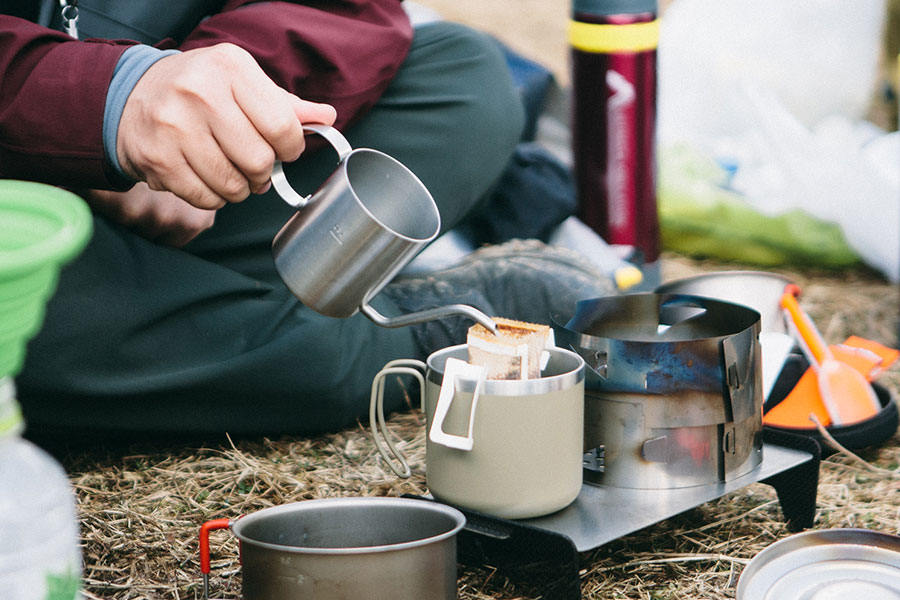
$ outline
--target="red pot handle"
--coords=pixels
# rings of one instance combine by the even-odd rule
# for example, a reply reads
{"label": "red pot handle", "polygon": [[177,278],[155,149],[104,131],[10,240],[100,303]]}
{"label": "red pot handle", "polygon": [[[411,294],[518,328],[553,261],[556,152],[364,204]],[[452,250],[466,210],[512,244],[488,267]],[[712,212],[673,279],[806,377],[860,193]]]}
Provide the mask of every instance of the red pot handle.
{"label": "red pot handle", "polygon": [[204,522],[200,529],[199,538],[200,568],[203,575],[204,589],[204,599],[209,600],[209,585],[210,561],[209,532],[213,530],[224,529],[228,529],[231,525],[231,520],[227,518],[222,518]]}

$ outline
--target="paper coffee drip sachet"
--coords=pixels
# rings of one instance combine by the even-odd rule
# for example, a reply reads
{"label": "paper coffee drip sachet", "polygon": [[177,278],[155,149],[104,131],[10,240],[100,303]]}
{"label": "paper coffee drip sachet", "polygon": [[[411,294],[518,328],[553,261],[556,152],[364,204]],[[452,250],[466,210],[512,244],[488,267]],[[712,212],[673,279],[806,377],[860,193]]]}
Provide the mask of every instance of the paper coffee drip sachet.
{"label": "paper coffee drip sachet", "polygon": [[478,323],[470,327],[467,335],[468,363],[485,368],[486,379],[517,380],[539,378],[542,370],[546,365],[549,355],[547,348],[554,346],[553,332],[549,326],[502,318],[494,318],[497,328],[496,335]]}

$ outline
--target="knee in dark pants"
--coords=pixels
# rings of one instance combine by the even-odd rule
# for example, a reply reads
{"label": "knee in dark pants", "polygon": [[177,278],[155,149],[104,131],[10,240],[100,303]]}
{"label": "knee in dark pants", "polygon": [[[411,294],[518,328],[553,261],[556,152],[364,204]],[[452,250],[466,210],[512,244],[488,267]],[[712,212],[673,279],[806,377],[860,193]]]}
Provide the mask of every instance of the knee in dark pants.
{"label": "knee in dark pants", "polygon": [[426,52],[432,52],[440,55],[439,68],[446,78],[448,87],[453,91],[447,96],[458,116],[455,130],[468,141],[473,133],[480,140],[479,147],[486,149],[493,145],[509,153],[520,139],[525,121],[525,112],[519,93],[516,89],[505,57],[498,42],[488,35],[463,25],[445,22],[424,25],[417,33],[416,42],[425,37]]}
{"label": "knee in dark pants", "polygon": [[404,123],[410,126],[408,142],[419,150],[407,157],[407,166],[417,173],[432,193],[441,211],[444,231],[454,227],[475,209],[501,176],[521,137],[525,122],[524,106],[498,42],[485,34],[459,24],[439,22],[417,28],[410,54],[390,93],[386,104],[413,110],[415,114]]}

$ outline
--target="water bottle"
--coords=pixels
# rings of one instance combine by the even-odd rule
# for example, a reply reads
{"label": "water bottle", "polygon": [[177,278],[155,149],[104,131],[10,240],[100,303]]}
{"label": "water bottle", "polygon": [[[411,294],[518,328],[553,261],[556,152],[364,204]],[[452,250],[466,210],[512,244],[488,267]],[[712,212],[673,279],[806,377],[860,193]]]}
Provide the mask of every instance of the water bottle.
{"label": "water bottle", "polygon": [[572,145],[580,218],[611,245],[631,246],[641,254],[647,283],[659,275],[657,261],[660,252],[659,225],[656,200],[655,132],[656,126],[656,56],[659,34],[656,0],[573,0],[569,34],[572,74]]}
{"label": "water bottle", "polygon": [[74,494],[64,470],[49,454],[21,437],[24,427],[12,377],[0,375],[0,596],[5,600],[74,600],[82,597],[80,590],[82,569],[77,516]]}

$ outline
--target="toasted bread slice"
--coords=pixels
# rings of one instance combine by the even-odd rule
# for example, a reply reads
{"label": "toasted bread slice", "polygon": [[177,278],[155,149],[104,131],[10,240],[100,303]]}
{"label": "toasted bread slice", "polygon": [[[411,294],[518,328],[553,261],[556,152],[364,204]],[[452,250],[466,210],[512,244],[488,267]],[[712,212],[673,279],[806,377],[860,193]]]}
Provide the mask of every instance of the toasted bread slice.
{"label": "toasted bread slice", "polygon": [[552,335],[549,326],[502,318],[494,318],[498,331],[496,336],[479,323],[469,328],[467,338],[469,363],[485,367],[487,379],[527,379],[540,377],[542,355]]}

